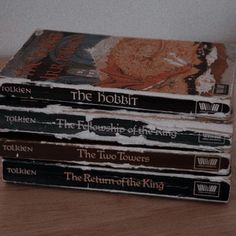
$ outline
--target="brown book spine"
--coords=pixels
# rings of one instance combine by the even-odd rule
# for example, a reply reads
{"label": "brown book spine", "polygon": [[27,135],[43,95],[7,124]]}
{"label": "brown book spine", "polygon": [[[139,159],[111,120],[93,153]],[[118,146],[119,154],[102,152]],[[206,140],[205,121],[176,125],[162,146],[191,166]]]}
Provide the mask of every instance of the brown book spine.
{"label": "brown book spine", "polygon": [[122,146],[121,147],[108,145],[85,144],[52,142],[44,141],[43,141],[0,139],[0,155],[4,158],[31,159],[51,161],[62,162],[67,162],[91,165],[117,167],[121,167],[127,169],[146,169],[167,171],[188,171],[197,173],[202,172],[224,175],[229,174],[230,168],[230,159],[228,154],[213,153],[199,152],[175,151],[159,149],[139,148],[126,147]]}

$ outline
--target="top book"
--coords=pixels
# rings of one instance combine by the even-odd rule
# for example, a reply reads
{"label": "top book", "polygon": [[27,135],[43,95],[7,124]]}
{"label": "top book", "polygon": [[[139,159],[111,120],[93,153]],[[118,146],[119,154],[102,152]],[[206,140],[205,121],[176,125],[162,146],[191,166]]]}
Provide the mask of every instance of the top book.
{"label": "top book", "polygon": [[231,103],[233,91],[233,83],[235,79],[235,60],[236,46],[217,43],[182,41],[136,38],[120,37],[42,30],[37,30],[1,71],[0,90],[0,95],[19,97],[40,100],[46,100],[50,102],[59,102],[63,104],[72,104],[97,109],[116,110],[120,112],[132,111],[138,114],[152,114],[179,115],[192,118],[197,117],[226,120],[230,118],[232,110]]}

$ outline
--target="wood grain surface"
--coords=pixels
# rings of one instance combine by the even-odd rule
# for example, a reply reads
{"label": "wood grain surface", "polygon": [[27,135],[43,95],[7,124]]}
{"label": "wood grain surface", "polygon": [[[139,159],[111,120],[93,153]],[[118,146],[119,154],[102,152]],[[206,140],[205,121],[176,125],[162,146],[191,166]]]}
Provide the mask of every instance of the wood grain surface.
{"label": "wood grain surface", "polygon": [[[38,235],[47,236],[51,235],[56,236],[101,236],[112,235],[123,236],[187,236],[236,235],[236,169],[235,160],[233,160],[233,168],[231,200],[229,204],[210,203],[184,200],[175,200],[166,198],[138,196],[121,194],[117,194],[88,191],[53,188],[28,186],[0,183],[0,236],[31,236]],[[233,152],[234,159],[236,152],[236,145],[234,145]],[[4,58],[0,62],[4,63]]]}

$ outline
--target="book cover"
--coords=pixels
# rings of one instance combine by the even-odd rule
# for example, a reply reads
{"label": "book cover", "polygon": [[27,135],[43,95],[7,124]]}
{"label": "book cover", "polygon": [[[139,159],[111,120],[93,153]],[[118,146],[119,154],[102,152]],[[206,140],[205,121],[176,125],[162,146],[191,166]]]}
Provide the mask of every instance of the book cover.
{"label": "book cover", "polygon": [[232,141],[232,124],[223,124],[202,122],[194,121],[178,120],[178,123],[174,120],[144,118],[142,117],[131,117],[128,115],[120,115],[108,112],[96,112],[88,110],[76,109],[55,105],[49,105],[44,108],[22,107],[17,107],[0,105],[0,124],[1,122],[0,132],[5,132],[9,131],[18,132],[23,132],[37,134],[51,135],[59,139],[64,138],[70,139],[75,138],[79,140],[89,140],[118,143],[123,145],[127,145],[157,147],[180,148],[187,149],[204,150],[220,152],[230,150]]}
{"label": "book cover", "polygon": [[235,45],[229,45],[217,43],[180,41],[121,37],[64,32],[45,30],[37,30],[2,70],[0,82],[0,94],[10,96],[78,104],[86,106],[91,106],[97,109],[111,109],[135,111],[142,113],[181,114],[191,117],[196,116],[220,119],[228,119],[231,114],[231,101],[235,71]]}
{"label": "book cover", "polygon": [[138,171],[116,170],[108,168],[88,167],[77,165],[67,165],[44,162],[30,161],[7,160],[3,160],[3,180],[8,182],[39,185],[72,188],[86,190],[94,190],[111,192],[137,194],[144,195],[169,197],[183,199],[210,201],[219,202],[226,202],[229,200],[230,186],[230,181],[228,178],[218,177],[196,176],[190,175],[165,174],[150,172],[143,173]]}
{"label": "book cover", "polygon": [[147,148],[111,145],[92,143],[83,143],[79,142],[75,143],[68,142],[64,142],[60,140],[48,141],[43,138],[41,140],[34,140],[27,138],[3,138],[1,134],[0,143],[0,155],[2,158],[9,159],[13,158],[20,160],[28,159],[29,160],[41,160],[68,163],[74,163],[82,165],[107,167],[140,170],[170,172],[190,172],[196,174],[229,175],[230,173],[230,163],[231,161],[230,154],[226,153],[216,153],[189,151],[157,149]]}

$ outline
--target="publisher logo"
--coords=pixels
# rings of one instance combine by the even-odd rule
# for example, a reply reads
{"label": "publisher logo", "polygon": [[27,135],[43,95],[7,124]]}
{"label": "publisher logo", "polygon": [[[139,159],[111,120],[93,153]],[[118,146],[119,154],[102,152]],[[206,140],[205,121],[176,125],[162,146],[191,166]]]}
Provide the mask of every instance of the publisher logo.
{"label": "publisher logo", "polygon": [[194,163],[194,169],[209,170],[219,170],[220,166],[220,158],[216,157],[203,157],[195,156]]}
{"label": "publisher logo", "polygon": [[215,197],[219,197],[220,193],[220,183],[210,183],[199,181],[195,181],[194,184],[194,191],[193,195],[198,196],[206,196]]}
{"label": "publisher logo", "polygon": [[197,105],[197,113],[206,113],[213,114],[218,112],[222,112],[222,104],[216,103],[212,103],[214,104],[207,102],[198,102]]}
{"label": "publisher logo", "polygon": [[214,93],[218,95],[227,95],[229,92],[229,85],[223,84],[216,84],[214,89]]}
{"label": "publisher logo", "polygon": [[204,144],[221,144],[221,145],[225,144],[225,137],[215,135],[204,133],[200,133],[198,137],[198,141],[201,145],[201,143]]}

